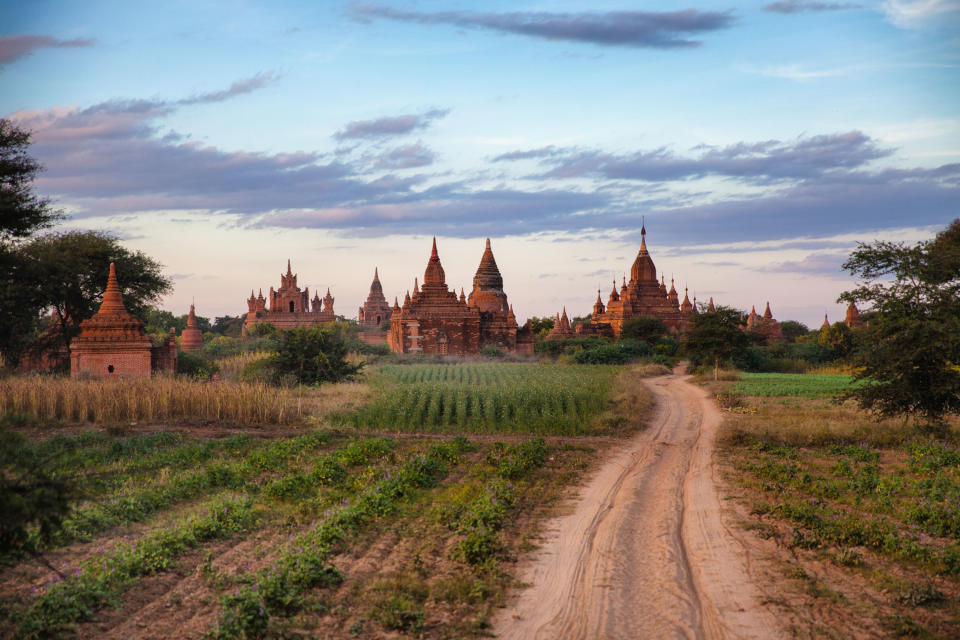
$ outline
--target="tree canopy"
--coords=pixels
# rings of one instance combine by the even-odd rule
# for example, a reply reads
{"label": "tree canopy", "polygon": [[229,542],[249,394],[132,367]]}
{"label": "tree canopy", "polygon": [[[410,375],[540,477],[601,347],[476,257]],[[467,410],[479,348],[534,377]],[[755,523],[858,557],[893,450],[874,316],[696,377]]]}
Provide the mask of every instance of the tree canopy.
{"label": "tree canopy", "polygon": [[749,344],[749,337],[740,328],[742,313],[738,310],[718,304],[713,312],[702,312],[692,317],[691,326],[685,335],[683,346],[693,365],[697,367],[707,364],[712,364],[716,373],[721,363],[730,361],[744,354]]}
{"label": "tree canopy", "polygon": [[33,190],[33,181],[42,169],[41,165],[28,155],[30,133],[21,129],[9,120],[0,118],[0,244],[5,245],[13,241],[29,237],[39,230],[49,226],[62,216],[59,212],[52,208],[49,200],[38,196]]}
{"label": "tree canopy", "polygon": [[960,412],[960,219],[956,219],[933,239],[910,246],[900,242],[879,241],[872,244],[859,244],[843,267],[862,282],[854,289],[843,293],[838,300],[869,305],[874,313],[867,328],[863,346],[856,355],[857,378],[866,382],[852,393],[862,407],[884,416],[916,415],[932,423],[940,421],[945,414]]}

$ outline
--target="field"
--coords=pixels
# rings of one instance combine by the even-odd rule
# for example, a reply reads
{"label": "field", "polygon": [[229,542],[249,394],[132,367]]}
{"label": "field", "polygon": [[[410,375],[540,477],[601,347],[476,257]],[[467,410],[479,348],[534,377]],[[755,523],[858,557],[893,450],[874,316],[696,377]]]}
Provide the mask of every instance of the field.
{"label": "field", "polygon": [[734,393],[746,396],[818,398],[823,397],[831,397],[849,390],[852,386],[853,381],[852,376],[831,374],[798,374],[776,373],[741,373],[739,382],[733,385],[732,389]]}
{"label": "field", "polygon": [[350,416],[348,424],[361,429],[384,429],[402,431],[453,433],[501,433],[506,432],[536,434],[577,435],[603,432],[599,419],[610,408],[609,395],[616,376],[624,368],[613,366],[574,366],[539,364],[442,364],[438,365],[395,365],[381,367],[372,382],[378,391],[373,401]]}
{"label": "field", "polygon": [[[486,637],[490,612],[502,602],[519,554],[530,547],[542,519],[615,438],[641,426],[650,403],[638,375],[623,367],[565,367],[552,365],[470,364],[387,366],[369,375],[370,382],[328,386],[319,390],[277,389],[228,382],[204,383],[169,379],[100,382],[42,378],[0,380],[0,400],[6,424],[29,436],[5,435],[23,456],[36,455],[55,476],[68,479],[75,490],[72,511],[52,538],[30,533],[49,565],[15,554],[0,558],[0,638],[60,638],[272,637],[459,638]],[[398,410],[412,397],[418,398],[409,414]],[[605,437],[557,437],[576,433],[603,433]],[[231,406],[232,393],[250,397]]]}
{"label": "field", "polygon": [[875,636],[960,637],[960,428],[934,433],[901,420],[876,422],[851,406],[831,403],[831,396],[845,390],[845,376],[746,376],[731,385],[731,392],[751,395],[738,397],[726,423],[724,460],[732,494],[738,498],[740,518],[769,556],[779,560],[779,579],[792,586],[801,611],[793,622],[796,634],[823,637]]}

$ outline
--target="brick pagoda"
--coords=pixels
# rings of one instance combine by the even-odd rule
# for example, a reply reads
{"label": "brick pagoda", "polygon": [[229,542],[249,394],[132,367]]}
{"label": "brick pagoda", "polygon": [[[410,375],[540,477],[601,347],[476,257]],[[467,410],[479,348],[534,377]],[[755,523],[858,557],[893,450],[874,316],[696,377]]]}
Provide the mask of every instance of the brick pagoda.
{"label": "brick pagoda", "polygon": [[751,307],[751,312],[747,318],[745,325],[745,330],[763,334],[767,340],[782,340],[782,332],[779,324],[773,316],[771,310],[769,301],[767,301],[765,311],[762,317],[755,312],[755,306]]}
{"label": "brick pagoda", "polygon": [[175,329],[171,328],[170,334],[162,346],[154,347],[145,332],[143,323],[125,309],[116,273],[115,265],[111,262],[107,285],[100,308],[94,316],[81,322],[80,333],[70,344],[71,376],[108,377],[149,377],[155,371],[166,371],[175,372],[177,367],[177,353]]}
{"label": "brick pagoda", "polygon": [[459,296],[448,288],[434,238],[431,254],[426,268],[422,288],[415,280],[413,296],[407,295],[401,308],[395,301],[387,341],[394,353],[422,353],[461,356],[476,353],[485,345],[493,345],[506,350],[533,354],[533,339],[529,321],[522,329],[518,327],[513,311],[503,290],[503,280],[492,254],[489,239],[474,279],[474,288],[468,300],[462,289]]}
{"label": "brick pagoda", "polygon": [[194,304],[191,304],[186,327],[181,334],[180,348],[185,351],[198,351],[203,347],[202,333],[198,326],[195,314]]}
{"label": "brick pagoda", "polygon": [[378,327],[385,323],[388,324],[393,311],[391,307],[384,296],[382,287],[378,275],[378,269],[375,267],[375,272],[366,301],[358,310],[358,324],[365,327]]}
{"label": "brick pagoda", "polygon": [[269,310],[261,289],[258,296],[251,295],[247,301],[248,309],[242,329],[242,336],[246,336],[253,326],[260,323],[269,323],[281,330],[316,326],[336,320],[333,307],[334,299],[328,288],[322,301],[316,293],[311,301],[309,295],[309,287],[302,290],[297,286],[297,275],[292,273],[289,259],[286,274],[281,274],[281,286],[277,291],[271,287],[269,293]]}

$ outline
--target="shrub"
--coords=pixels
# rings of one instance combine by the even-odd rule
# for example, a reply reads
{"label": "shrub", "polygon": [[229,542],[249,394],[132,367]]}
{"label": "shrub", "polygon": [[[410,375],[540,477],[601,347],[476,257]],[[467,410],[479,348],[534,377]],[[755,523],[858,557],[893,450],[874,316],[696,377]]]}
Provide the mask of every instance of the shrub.
{"label": "shrub", "polygon": [[487,344],[480,351],[480,355],[487,357],[494,358],[503,358],[505,354],[503,350],[495,345],[491,345]]}
{"label": "shrub", "polygon": [[641,357],[651,355],[651,349],[647,343],[625,340],[615,344],[606,344],[592,348],[578,351],[573,354],[574,361],[578,364],[623,364]]}
{"label": "shrub", "polygon": [[202,380],[208,379],[214,374],[219,372],[219,367],[214,363],[202,357],[186,351],[181,351],[178,353],[177,368],[177,373],[188,376],[195,379]]}

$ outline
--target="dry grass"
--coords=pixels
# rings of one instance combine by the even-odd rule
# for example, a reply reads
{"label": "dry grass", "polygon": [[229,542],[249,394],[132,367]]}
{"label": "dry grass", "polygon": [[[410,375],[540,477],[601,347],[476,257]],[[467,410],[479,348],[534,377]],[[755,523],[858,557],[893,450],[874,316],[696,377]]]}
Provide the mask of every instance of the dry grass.
{"label": "dry grass", "polygon": [[630,370],[633,375],[644,378],[671,374],[672,372],[669,367],[655,363],[648,363],[635,366]]}
{"label": "dry grass", "polygon": [[40,421],[59,421],[71,423],[188,422],[225,422],[243,424],[298,424],[348,410],[368,397],[369,389],[362,383],[346,383],[315,388],[279,388],[257,383],[221,382],[204,382],[168,377],[143,379],[83,380],[39,376],[0,379],[0,413],[16,412],[26,414]]}
{"label": "dry grass", "polygon": [[258,350],[246,352],[214,360],[219,367],[221,376],[227,380],[239,380],[245,368],[249,363],[273,355],[271,351]]}

